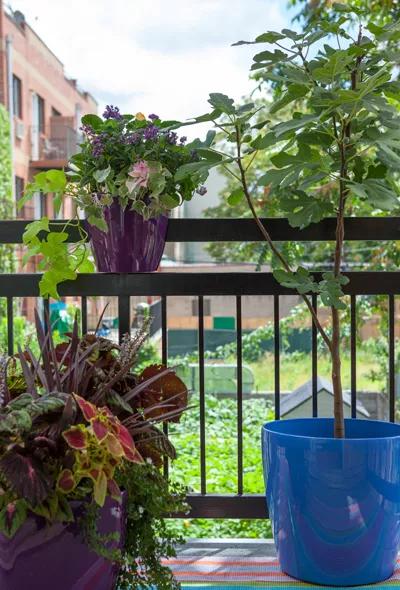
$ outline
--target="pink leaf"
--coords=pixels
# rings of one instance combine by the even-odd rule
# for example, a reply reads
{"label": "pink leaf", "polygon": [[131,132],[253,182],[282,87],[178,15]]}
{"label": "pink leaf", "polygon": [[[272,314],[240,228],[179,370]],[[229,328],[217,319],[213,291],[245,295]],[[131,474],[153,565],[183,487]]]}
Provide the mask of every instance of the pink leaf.
{"label": "pink leaf", "polygon": [[124,456],[124,449],[121,444],[116,437],[112,434],[108,434],[107,438],[105,440],[109,453],[114,457],[120,457]]}
{"label": "pink leaf", "polygon": [[57,488],[64,493],[68,493],[72,491],[75,487],[76,483],[72,472],[68,469],[64,469],[60,474],[58,478],[57,484]]}
{"label": "pink leaf", "polygon": [[105,424],[100,421],[99,419],[95,419],[92,421],[92,425],[93,431],[95,435],[99,442],[101,442],[105,439],[108,434],[108,430]]}
{"label": "pink leaf", "polygon": [[122,496],[121,491],[118,485],[113,478],[112,480],[108,480],[107,487],[108,493],[112,498],[120,503],[121,503],[122,499]]}
{"label": "pink leaf", "polygon": [[74,426],[69,429],[62,434],[64,438],[70,447],[74,449],[81,450],[87,448],[87,435],[85,431],[81,426]]}
{"label": "pink leaf", "polygon": [[77,395],[74,396],[86,420],[90,422],[92,420],[93,420],[98,413],[98,408],[83,398]]}

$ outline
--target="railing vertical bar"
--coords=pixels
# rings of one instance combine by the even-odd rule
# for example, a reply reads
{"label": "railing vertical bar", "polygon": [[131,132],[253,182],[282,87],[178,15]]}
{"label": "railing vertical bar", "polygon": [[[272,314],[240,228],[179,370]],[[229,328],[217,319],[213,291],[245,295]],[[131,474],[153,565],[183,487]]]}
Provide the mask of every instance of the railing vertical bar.
{"label": "railing vertical bar", "polygon": [[275,419],[280,419],[280,304],[279,295],[274,295],[274,381],[275,403]]}
{"label": "railing vertical bar", "polygon": [[[168,363],[168,342],[167,319],[167,298],[164,294],[161,298],[161,322],[162,344],[162,364],[166,366]],[[164,475],[167,479],[169,475],[169,461],[167,456],[165,454],[163,462],[163,467]],[[168,425],[165,421],[163,424],[163,431],[166,436],[168,436]]]}
{"label": "railing vertical bar", "polygon": [[201,481],[200,486],[202,494],[206,494],[206,440],[205,417],[205,390],[204,367],[204,301],[203,296],[198,296],[198,341],[199,363],[199,393],[200,415],[200,477]]}
{"label": "railing vertical bar", "polygon": [[389,418],[391,422],[395,422],[395,302],[394,295],[389,295]]}
{"label": "railing vertical bar", "polygon": [[8,355],[11,356],[14,354],[14,332],[13,325],[14,321],[13,304],[13,297],[7,297],[7,343]]}
{"label": "railing vertical bar", "polygon": [[81,324],[82,334],[86,334],[88,330],[87,315],[87,297],[82,295],[81,300]]}
{"label": "railing vertical bar", "polygon": [[130,315],[130,295],[119,295],[118,298],[118,315],[119,337],[119,342],[121,342],[124,335],[130,333],[131,320]]}
{"label": "railing vertical bar", "polygon": [[[318,414],[318,334],[317,329],[314,322],[312,322],[312,416],[317,418]],[[313,308],[317,313],[317,295],[313,293],[312,298],[312,304]]]}
{"label": "railing vertical bar", "polygon": [[356,296],[351,294],[350,301],[350,345],[351,349],[350,351],[351,373],[351,417],[356,418],[357,413],[356,408],[357,410],[357,330],[356,307]]}
{"label": "railing vertical bar", "polygon": [[236,296],[236,325],[237,347],[237,438],[237,467],[238,471],[237,488],[239,495],[243,494],[243,390],[242,367],[242,303],[241,296]]}

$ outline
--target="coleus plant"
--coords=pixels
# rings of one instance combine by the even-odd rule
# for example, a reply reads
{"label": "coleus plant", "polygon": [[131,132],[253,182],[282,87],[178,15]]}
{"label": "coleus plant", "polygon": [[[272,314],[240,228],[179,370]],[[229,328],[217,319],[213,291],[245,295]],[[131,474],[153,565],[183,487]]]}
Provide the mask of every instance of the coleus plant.
{"label": "coleus plant", "polygon": [[[79,152],[71,157],[67,170],[49,170],[38,173],[27,186],[24,196],[17,202],[20,208],[37,193],[53,193],[54,213],[58,216],[64,199],[69,198],[72,202],[76,217],[66,223],[54,221],[52,225],[46,216],[27,225],[23,238],[27,251],[23,261],[40,256],[39,269],[45,272],[40,284],[40,295],[58,298],[57,285],[64,280],[74,280],[78,273],[93,272],[93,266],[86,242],[88,234],[79,222],[78,212],[82,211],[89,223],[107,232],[104,210],[115,201],[124,209],[128,208],[135,211],[145,218],[157,217],[192,199],[195,193],[202,195],[207,191],[202,184],[203,174],[196,170],[182,178],[175,177],[176,170],[182,165],[203,160],[201,148],[208,145],[197,141],[188,144],[185,136],[179,137],[176,130],[181,124],[176,121],[163,121],[157,114],[151,114],[147,117],[140,112],[135,115],[121,114],[118,108],[111,105],[106,107],[102,117],[92,114],[85,115],[82,119],[83,138]],[[72,226],[76,228],[80,238],[72,245],[68,245],[68,231]]]}
{"label": "coleus plant", "polygon": [[[210,168],[221,166],[237,181],[237,187],[227,199],[232,206],[244,200],[273,254],[274,278],[283,285],[296,290],[303,299],[332,360],[332,379],[334,394],[335,437],[345,436],[341,370],[341,311],[347,308],[343,290],[349,280],[343,272],[344,220],[358,202],[373,215],[381,215],[385,211],[399,210],[398,172],[400,164],[400,84],[393,76],[398,62],[397,55],[386,42],[400,40],[400,24],[396,22],[386,25],[369,22],[365,31],[361,23],[369,17],[365,10],[354,10],[348,5],[335,3],[336,18],[331,21],[320,21],[298,32],[285,29],[280,32],[267,31],[251,42],[241,41],[235,45],[251,44],[268,46],[255,55],[252,70],[262,88],[264,83],[279,85],[281,97],[270,104],[270,113],[276,113],[288,105],[293,105],[292,116],[272,125],[267,112],[263,118],[260,109],[252,103],[237,105],[227,95],[216,93],[210,95],[211,112],[198,118],[194,121],[212,121],[221,134],[221,142],[202,152],[205,161],[183,165],[175,175],[183,179],[197,170],[206,173]],[[253,189],[248,173],[257,155],[266,149],[271,154],[270,167],[257,176],[257,186],[266,187],[265,213],[268,217],[268,195],[279,201],[279,208],[286,213],[290,226],[302,228],[330,216],[336,216],[336,235],[332,253],[332,270],[319,276],[311,273],[308,267],[293,265],[281,247],[273,241],[266,222],[261,221],[254,206]],[[329,326],[322,322],[309,296],[317,293],[321,304],[330,308],[331,322]],[[353,22],[361,18],[358,28]]]}
{"label": "coleus plant", "polygon": [[31,513],[40,515],[50,522],[60,521],[67,522],[74,518],[69,500],[92,500],[102,507],[107,495],[120,500],[119,474],[129,463],[144,464],[150,459],[160,466],[163,456],[175,457],[175,449],[158,424],[178,419],[187,406],[187,388],[171,369],[158,365],[148,368],[149,373],[134,374],[137,352],[147,336],[147,325],[143,326],[133,337],[126,336],[120,346],[95,334],[79,336],[77,320],[67,342],[55,345],[51,331],[45,331],[36,313],[36,331],[41,353],[38,358],[28,346],[14,357],[0,361],[0,531],[12,537]]}

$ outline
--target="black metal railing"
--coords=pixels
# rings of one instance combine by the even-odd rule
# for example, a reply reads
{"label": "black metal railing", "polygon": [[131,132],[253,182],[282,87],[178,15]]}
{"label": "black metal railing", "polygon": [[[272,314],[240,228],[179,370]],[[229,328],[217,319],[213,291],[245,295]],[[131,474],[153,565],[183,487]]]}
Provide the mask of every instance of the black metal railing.
{"label": "black metal railing", "polygon": [[[87,330],[87,298],[91,296],[115,296],[118,300],[119,335],[129,332],[131,327],[130,296],[161,296],[162,361],[167,363],[168,355],[167,326],[167,305],[169,296],[196,296],[198,301],[199,402],[200,408],[199,442],[200,450],[200,493],[189,496],[193,517],[262,518],[267,515],[264,496],[246,494],[243,485],[243,445],[242,336],[242,297],[246,295],[273,296],[274,348],[274,383],[275,417],[280,418],[280,298],[295,293],[291,290],[280,285],[269,272],[218,272],[217,266],[215,272],[164,272],[160,273],[79,275],[77,281],[64,283],[59,290],[61,296],[77,296],[81,297],[82,329]],[[236,417],[237,427],[237,494],[207,494],[207,461],[204,315],[204,296],[219,296],[232,296],[236,297],[237,391]],[[351,417],[356,417],[357,399],[357,297],[364,295],[385,295],[388,301],[388,362],[389,420],[395,420],[395,296],[400,294],[400,272],[348,272],[350,281],[343,289],[350,298]],[[218,219],[202,220],[194,219],[178,220],[170,219],[167,242],[262,241],[262,236],[252,220],[238,220]],[[400,218],[353,218],[345,220],[345,233],[348,240],[388,241],[400,239]],[[13,323],[13,302],[16,297],[37,297],[40,274],[2,274],[0,278],[0,297],[7,298],[8,336],[8,350],[11,355],[14,350]],[[274,241],[333,241],[335,234],[335,220],[329,219],[302,230],[292,229],[285,219],[273,219],[266,222]],[[312,416],[318,416],[318,334],[312,327]],[[26,222],[20,221],[0,221],[0,243],[20,243]],[[71,226],[68,231],[72,242],[77,238],[77,231]],[[312,294],[312,305],[317,309],[318,297]],[[56,227],[63,227],[58,221]],[[168,463],[164,467],[168,473]]]}

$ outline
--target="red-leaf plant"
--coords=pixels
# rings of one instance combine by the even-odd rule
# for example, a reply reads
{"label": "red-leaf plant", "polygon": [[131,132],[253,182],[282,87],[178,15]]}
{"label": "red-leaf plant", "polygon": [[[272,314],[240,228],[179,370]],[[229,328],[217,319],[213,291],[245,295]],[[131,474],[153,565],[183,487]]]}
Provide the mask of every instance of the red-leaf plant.
{"label": "red-leaf plant", "polygon": [[50,521],[68,521],[73,519],[68,500],[92,497],[99,506],[103,505],[107,494],[119,500],[120,490],[114,477],[117,469],[130,462],[140,463],[151,458],[158,467],[162,464],[163,456],[175,457],[175,450],[168,438],[159,427],[161,423],[179,419],[187,404],[188,392],[185,385],[172,370],[161,365],[152,365],[139,374],[134,374],[138,351],[147,337],[147,325],[131,337],[126,335],[120,346],[94,333],[80,336],[77,320],[67,342],[55,346],[51,330],[46,331],[36,313],[36,330],[41,352],[38,358],[28,346],[14,357],[0,360],[0,530],[11,537],[24,521],[29,512],[37,513]]}

